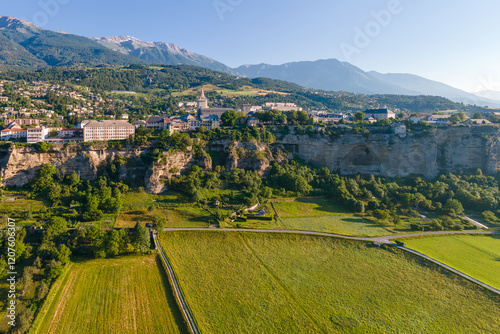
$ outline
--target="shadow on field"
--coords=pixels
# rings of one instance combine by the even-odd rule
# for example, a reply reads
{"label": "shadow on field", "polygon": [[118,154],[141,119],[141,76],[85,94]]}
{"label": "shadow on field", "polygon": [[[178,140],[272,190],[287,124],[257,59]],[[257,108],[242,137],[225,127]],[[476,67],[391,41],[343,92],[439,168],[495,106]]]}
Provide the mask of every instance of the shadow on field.
{"label": "shadow on field", "polygon": [[308,198],[298,198],[294,201],[301,203],[306,203],[310,204],[313,203],[318,205],[318,206],[315,210],[329,213],[346,214],[352,214],[352,212],[341,205],[334,203],[323,197],[310,197]]}
{"label": "shadow on field", "polygon": [[165,270],[162,262],[159,255],[157,255],[155,260],[160,272],[162,279],[163,284],[165,288],[167,301],[170,308],[175,319],[177,325],[181,333],[189,334],[188,329],[181,312],[177,303],[172,289],[168,277],[168,275]]}

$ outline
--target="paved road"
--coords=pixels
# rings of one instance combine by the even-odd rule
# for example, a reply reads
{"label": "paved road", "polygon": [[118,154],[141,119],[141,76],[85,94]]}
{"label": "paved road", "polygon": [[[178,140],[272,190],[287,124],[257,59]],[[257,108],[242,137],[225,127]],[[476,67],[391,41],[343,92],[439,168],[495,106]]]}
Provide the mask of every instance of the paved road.
{"label": "paved road", "polygon": [[[377,242],[387,244],[394,245],[390,240],[401,238],[421,236],[458,235],[456,234],[482,234],[489,235],[493,234],[492,232],[478,231],[454,231],[432,232],[426,232],[402,235],[393,235],[389,236],[368,238],[347,236],[329,233],[304,231],[282,230],[269,230],[247,229],[236,229],[228,228],[224,229],[204,228],[165,228],[164,231],[203,231],[222,232],[226,231],[233,232],[246,232],[269,233],[303,234],[309,235],[333,237],[346,239],[373,242]],[[500,290],[496,289],[453,268],[428,256],[408,248],[398,246],[399,248],[424,258],[448,270],[491,291],[500,295]]]}
{"label": "paved road", "polygon": [[484,283],[455,269],[426,255],[405,247],[399,247],[398,245],[398,249],[399,248],[424,258],[449,270],[460,276],[461,276],[495,293],[500,295],[500,290],[499,290]]}
{"label": "paved road", "polygon": [[253,229],[239,229],[227,228],[223,229],[209,228],[164,228],[164,231],[206,231],[219,232],[223,231],[236,232],[247,232],[270,233],[304,234],[309,235],[324,236],[342,238],[352,240],[368,241],[392,244],[391,240],[402,238],[420,236],[445,235],[464,234],[492,234],[492,232],[478,231],[475,230],[471,231],[450,231],[428,232],[400,235],[395,235],[379,237],[360,237],[348,236],[330,233],[307,231],[285,230],[275,230]]}
{"label": "paved road", "polygon": [[182,292],[179,287],[178,282],[172,267],[168,259],[165,255],[158,240],[157,235],[154,231],[153,233],[153,237],[155,245],[164,263],[171,281],[173,290],[179,306],[187,323],[190,333],[195,334],[199,334],[199,331],[192,315],[184,299]]}

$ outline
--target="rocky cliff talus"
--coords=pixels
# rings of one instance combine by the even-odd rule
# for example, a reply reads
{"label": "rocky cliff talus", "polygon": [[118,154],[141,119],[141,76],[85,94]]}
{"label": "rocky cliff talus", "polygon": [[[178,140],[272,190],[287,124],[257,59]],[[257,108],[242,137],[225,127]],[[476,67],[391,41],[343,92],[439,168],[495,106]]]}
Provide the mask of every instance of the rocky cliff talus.
{"label": "rocky cliff talus", "polygon": [[172,178],[172,177],[179,176],[193,166],[197,165],[204,169],[211,169],[212,162],[210,158],[206,156],[198,157],[191,152],[167,152],[169,153],[164,153],[163,158],[156,162],[147,169],[145,177],[145,188],[147,193],[158,194],[163,192],[168,189],[166,182]]}

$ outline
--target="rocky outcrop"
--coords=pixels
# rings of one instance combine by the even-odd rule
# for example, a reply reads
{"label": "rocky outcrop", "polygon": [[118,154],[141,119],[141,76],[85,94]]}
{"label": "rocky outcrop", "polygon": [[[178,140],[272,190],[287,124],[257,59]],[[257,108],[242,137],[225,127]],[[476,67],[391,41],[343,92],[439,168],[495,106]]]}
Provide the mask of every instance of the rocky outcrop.
{"label": "rocky outcrop", "polygon": [[434,178],[441,172],[456,172],[479,169],[487,173],[496,173],[500,168],[500,147],[499,142],[500,132],[498,127],[489,126],[479,127],[454,127],[443,129],[438,129],[431,133],[414,134],[410,133],[404,138],[391,134],[347,134],[333,141],[329,139],[320,137],[311,138],[304,136],[289,135],[278,142],[295,154],[319,167],[326,167],[333,172],[337,172],[341,174],[371,174],[391,177],[415,175],[421,175],[428,178]]}
{"label": "rocky outcrop", "polygon": [[55,147],[46,152],[38,152],[32,148],[25,147],[17,148],[12,146],[0,148],[0,174],[2,186],[23,186],[36,175],[36,171],[44,164],[50,164],[56,166],[64,174],[69,174],[75,172],[83,179],[94,179],[97,175],[100,169],[105,167],[109,162],[113,161],[115,157],[119,155],[123,157],[127,160],[127,164],[119,169],[119,174],[122,179],[132,178],[143,175],[145,167],[139,157],[141,151],[127,150],[91,149],[79,150],[75,146],[66,148],[60,147]]}
{"label": "rocky outcrop", "polygon": [[[372,174],[390,177],[418,175],[433,179],[441,172],[456,172],[480,169],[486,173],[492,174],[500,170],[500,129],[493,126],[482,126],[478,127],[453,127],[420,134],[410,133],[404,138],[391,134],[346,134],[334,140],[320,136],[316,137],[289,135],[270,145],[252,142],[217,141],[210,143],[207,150],[219,152],[221,156],[215,165],[225,165],[227,171],[236,168],[257,170],[260,176],[264,175],[273,161],[281,161],[291,157],[295,154],[318,167],[326,167],[333,172],[344,174]],[[82,179],[94,179],[102,168],[119,155],[125,158],[126,164],[118,169],[121,179],[130,181],[135,180],[134,185],[144,185],[149,193],[159,193],[166,190],[166,181],[182,173],[194,165],[198,165],[204,169],[212,169],[212,159],[204,153],[182,152],[165,152],[162,158],[151,166],[145,166],[140,157],[142,150],[120,150],[89,148],[80,150],[75,146],[53,148],[45,153],[36,152],[33,148],[19,148],[1,145],[0,150],[0,168],[1,186],[23,186],[35,175],[40,166],[47,163],[56,166],[65,174],[77,172]]]}
{"label": "rocky outcrop", "polygon": [[162,158],[147,169],[145,177],[145,188],[147,193],[158,194],[167,190],[167,186],[166,182],[172,178],[172,177],[179,176],[186,171],[195,165],[199,166],[203,169],[211,169],[212,162],[209,156],[196,156],[191,152],[183,152],[176,151],[172,152],[165,152]]}

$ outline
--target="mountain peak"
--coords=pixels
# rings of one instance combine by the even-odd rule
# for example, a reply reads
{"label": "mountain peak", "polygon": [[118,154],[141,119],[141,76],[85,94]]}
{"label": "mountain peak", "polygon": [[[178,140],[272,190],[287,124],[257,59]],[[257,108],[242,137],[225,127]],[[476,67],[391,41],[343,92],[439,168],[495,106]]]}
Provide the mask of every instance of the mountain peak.
{"label": "mountain peak", "polygon": [[1,16],[0,19],[0,30],[5,29],[9,29],[16,30],[20,32],[26,32],[32,30],[37,30],[41,29],[34,24],[30,22],[19,19],[15,17],[9,16]]}

